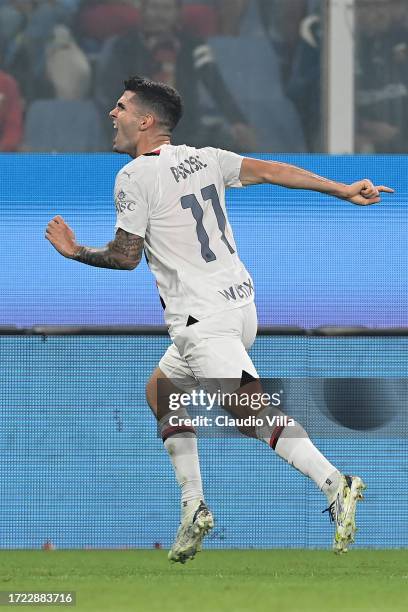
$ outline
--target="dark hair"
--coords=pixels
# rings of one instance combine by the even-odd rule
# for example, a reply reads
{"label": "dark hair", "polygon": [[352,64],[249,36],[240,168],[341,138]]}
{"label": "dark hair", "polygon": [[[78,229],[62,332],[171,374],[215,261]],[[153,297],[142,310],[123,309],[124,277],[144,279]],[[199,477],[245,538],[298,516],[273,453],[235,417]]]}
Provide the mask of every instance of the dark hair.
{"label": "dark hair", "polygon": [[142,77],[138,76],[133,76],[124,82],[125,90],[131,91],[137,94],[140,102],[155,113],[161,123],[171,131],[176,127],[183,113],[183,106],[180,94],[171,86]]}

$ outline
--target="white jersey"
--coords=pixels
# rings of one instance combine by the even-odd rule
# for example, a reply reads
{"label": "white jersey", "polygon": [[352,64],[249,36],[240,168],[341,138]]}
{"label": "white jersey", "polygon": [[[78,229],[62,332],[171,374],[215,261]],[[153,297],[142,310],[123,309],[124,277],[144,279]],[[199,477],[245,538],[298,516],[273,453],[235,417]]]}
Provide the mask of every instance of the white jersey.
{"label": "white jersey", "polygon": [[209,147],[198,149],[184,145],[178,146],[162,145],[160,150],[134,159],[118,172],[115,185],[116,227],[144,238],[145,253],[150,269],[155,276],[166,319],[168,325],[198,321],[214,313],[242,306],[253,301],[254,293],[252,279],[239,258],[231,227],[228,221],[225,203],[225,187],[242,187],[239,178],[243,158],[235,153]]}

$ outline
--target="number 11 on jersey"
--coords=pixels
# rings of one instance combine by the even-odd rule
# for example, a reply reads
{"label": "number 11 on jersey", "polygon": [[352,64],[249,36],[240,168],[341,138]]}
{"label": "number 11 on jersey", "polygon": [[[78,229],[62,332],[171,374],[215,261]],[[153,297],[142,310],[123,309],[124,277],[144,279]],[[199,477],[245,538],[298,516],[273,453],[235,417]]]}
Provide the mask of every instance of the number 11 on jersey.
{"label": "number 11 on jersey", "polygon": [[[201,254],[203,258],[207,263],[216,260],[216,255],[211,249],[209,243],[209,237],[203,225],[203,208],[194,194],[190,194],[182,197],[180,201],[183,209],[190,208],[193,216],[196,222],[196,232],[201,248]],[[221,239],[232,255],[235,251],[228,241],[225,234],[226,222],[226,218],[221,206],[218,194],[215,185],[212,184],[200,190],[204,201],[210,200],[217,220],[218,227],[221,233]]]}

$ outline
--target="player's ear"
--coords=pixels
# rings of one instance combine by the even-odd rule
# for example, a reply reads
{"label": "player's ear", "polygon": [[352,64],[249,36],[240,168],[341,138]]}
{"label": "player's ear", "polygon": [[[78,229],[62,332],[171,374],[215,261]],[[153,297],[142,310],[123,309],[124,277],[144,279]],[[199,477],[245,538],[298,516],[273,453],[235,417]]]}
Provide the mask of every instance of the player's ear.
{"label": "player's ear", "polygon": [[154,123],[155,119],[153,115],[151,114],[145,114],[141,119],[140,128],[143,132],[144,131],[150,128]]}

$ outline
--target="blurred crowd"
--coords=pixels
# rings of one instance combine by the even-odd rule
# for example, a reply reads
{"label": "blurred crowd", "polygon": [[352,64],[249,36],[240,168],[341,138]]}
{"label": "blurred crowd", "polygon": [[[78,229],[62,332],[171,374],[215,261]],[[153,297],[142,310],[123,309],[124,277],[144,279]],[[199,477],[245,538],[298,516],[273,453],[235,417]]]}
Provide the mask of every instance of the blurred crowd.
{"label": "blurred crowd", "polygon": [[[212,145],[239,151],[315,152],[323,150],[321,140],[321,46],[322,0],[0,0],[0,151],[111,151],[112,128],[107,115],[122,91],[124,78],[137,73],[176,86],[184,98],[185,114],[174,135],[174,143],[186,142],[195,146]],[[404,0],[356,0],[356,152],[407,152],[408,34],[408,3]]]}

